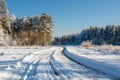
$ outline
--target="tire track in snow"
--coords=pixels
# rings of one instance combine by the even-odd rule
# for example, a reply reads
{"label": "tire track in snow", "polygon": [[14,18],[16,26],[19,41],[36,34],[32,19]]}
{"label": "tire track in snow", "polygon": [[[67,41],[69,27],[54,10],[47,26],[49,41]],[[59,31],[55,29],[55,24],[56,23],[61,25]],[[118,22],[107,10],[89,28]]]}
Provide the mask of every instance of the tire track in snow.
{"label": "tire track in snow", "polygon": [[42,58],[39,64],[36,77],[36,80],[58,80],[56,75],[54,73],[49,63],[51,53],[49,52],[50,53],[45,53],[42,55],[41,56]]}
{"label": "tire track in snow", "polygon": [[[38,64],[39,66],[40,61],[42,58],[40,54],[38,53],[43,52],[47,50],[45,49],[37,51],[27,54],[22,58],[20,63],[21,63],[23,68],[24,68],[24,72],[22,72],[21,79],[19,80],[34,80],[37,70]],[[24,67],[24,66],[25,66],[26,67]]]}
{"label": "tire track in snow", "polygon": [[104,80],[102,79],[107,80],[111,80],[111,79],[104,75],[100,73],[93,70],[87,68],[76,63],[77,62],[72,61],[63,55],[65,54],[61,53],[63,52],[63,48],[60,48],[56,49],[56,50],[50,57],[50,63],[52,67],[52,68],[57,75],[58,75],[59,79],[60,80],[87,80],[85,79],[90,80],[102,80],[100,79]]}
{"label": "tire track in snow", "polygon": [[32,62],[27,65],[21,77],[21,80],[30,80],[31,79],[32,80],[32,77],[33,79],[36,74],[36,70],[38,65],[40,61],[39,57],[34,57],[36,58],[32,59]]}
{"label": "tire track in snow", "polygon": [[[65,67],[55,59],[56,58],[52,56],[55,54],[56,54],[57,49],[53,54],[50,55],[50,61],[49,61],[52,68],[54,72],[59,78],[61,80],[67,80],[72,78],[73,76],[70,72],[69,74],[69,70],[65,69]],[[64,57],[63,60],[65,60]],[[60,55],[59,57],[61,57]]]}

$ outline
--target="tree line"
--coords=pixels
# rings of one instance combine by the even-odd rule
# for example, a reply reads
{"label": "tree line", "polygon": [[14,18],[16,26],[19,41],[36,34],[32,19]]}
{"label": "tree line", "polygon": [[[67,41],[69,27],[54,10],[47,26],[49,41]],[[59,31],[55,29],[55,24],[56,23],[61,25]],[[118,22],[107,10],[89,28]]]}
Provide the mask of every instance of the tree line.
{"label": "tree line", "polygon": [[120,25],[114,26],[116,25],[108,25],[105,27],[92,27],[92,26],[88,29],[83,30],[80,35],[81,37],[81,41],[90,41],[94,44],[100,45],[105,44],[111,44],[116,45],[120,44]]}
{"label": "tree line", "polygon": [[54,45],[79,45],[80,43],[80,39],[79,35],[81,34],[78,33],[74,34],[76,33],[73,34],[65,35],[61,37],[54,37],[54,39],[52,43]]}
{"label": "tree line", "polygon": [[64,36],[60,37],[55,37],[53,43],[54,44],[60,44],[64,45],[69,44],[73,45],[75,44],[79,45],[80,44],[84,41],[89,41],[93,44],[98,45],[107,44],[120,45],[120,25],[114,26],[116,25],[108,25],[104,27],[95,27],[91,26],[87,29],[82,30],[81,33],[80,33],[69,35]]}
{"label": "tree line", "polygon": [[31,17],[26,16],[19,18],[18,18],[14,15],[9,16],[7,8],[4,0],[0,0],[0,21],[3,29],[4,33],[9,35],[10,37],[11,35],[12,41],[14,41],[16,45],[42,45],[42,46],[50,44],[52,40],[52,34],[53,24],[51,16],[45,13],[43,13],[43,14],[39,16],[40,15],[36,15]]}

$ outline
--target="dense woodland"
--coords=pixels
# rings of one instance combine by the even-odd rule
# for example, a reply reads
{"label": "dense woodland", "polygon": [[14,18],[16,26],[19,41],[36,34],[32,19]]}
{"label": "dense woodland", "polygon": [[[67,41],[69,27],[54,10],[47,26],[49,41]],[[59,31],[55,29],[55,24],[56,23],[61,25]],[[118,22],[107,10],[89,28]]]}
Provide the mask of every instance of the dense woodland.
{"label": "dense woodland", "polygon": [[37,15],[30,17],[25,16],[20,18],[18,18],[14,15],[9,15],[8,12],[6,5],[4,0],[0,0],[0,24],[2,27],[4,33],[10,36],[11,36],[12,42],[13,40],[15,44],[18,45],[42,45],[42,46],[50,44],[52,40],[52,34],[53,24],[51,16],[47,15],[49,14],[43,13],[43,14],[39,16],[40,15]]}
{"label": "dense woodland", "polygon": [[11,23],[11,27],[13,40],[16,40],[17,42],[17,44],[22,45],[42,45],[42,46],[50,44],[52,39],[52,27],[53,23],[52,25],[52,20],[50,16],[44,13],[40,16],[35,16],[28,18],[30,17],[23,17],[19,19],[15,18],[14,21],[12,18]]}
{"label": "dense woodland", "polygon": [[120,25],[114,26],[116,25],[108,25],[104,27],[94,27],[90,26],[90,28],[82,30],[80,34],[79,33],[70,35],[68,35],[60,37],[55,37],[54,40],[53,44],[57,44],[68,45],[78,45],[82,43],[84,41],[88,41],[92,42],[92,44],[100,45],[105,44],[107,44],[120,45]]}
{"label": "dense woodland", "polygon": [[80,35],[81,39],[81,41],[86,41],[87,40],[92,41],[93,44],[99,44],[97,45],[106,44],[114,44],[115,45],[120,44],[120,25],[117,26],[113,25],[107,25],[107,26],[103,28],[102,26],[101,28],[95,27],[91,27],[88,29],[82,31]]}
{"label": "dense woodland", "polygon": [[61,37],[54,37],[54,41],[51,43],[54,45],[79,45],[81,40],[80,39],[80,34],[78,32],[77,34],[73,34],[65,35]]}

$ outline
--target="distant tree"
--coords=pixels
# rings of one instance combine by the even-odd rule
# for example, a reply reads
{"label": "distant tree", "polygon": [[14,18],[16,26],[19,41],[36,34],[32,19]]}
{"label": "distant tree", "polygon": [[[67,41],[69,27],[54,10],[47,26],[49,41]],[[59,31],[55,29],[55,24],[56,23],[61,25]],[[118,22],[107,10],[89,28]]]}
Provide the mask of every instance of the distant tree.
{"label": "distant tree", "polygon": [[72,45],[76,45],[76,44],[78,45],[85,41],[89,41],[93,43],[92,44],[98,45],[107,44],[120,45],[120,25],[114,26],[116,25],[108,25],[104,27],[96,27],[90,26],[90,28],[82,30],[80,34],[65,35],[61,37],[55,37],[53,43],[53,44],[64,45],[69,45],[67,44]]}

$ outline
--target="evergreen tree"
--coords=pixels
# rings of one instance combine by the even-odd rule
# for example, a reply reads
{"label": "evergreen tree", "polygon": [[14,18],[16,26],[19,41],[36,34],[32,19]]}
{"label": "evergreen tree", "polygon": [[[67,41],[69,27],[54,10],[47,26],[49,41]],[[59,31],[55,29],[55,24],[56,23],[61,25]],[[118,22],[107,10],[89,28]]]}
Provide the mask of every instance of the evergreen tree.
{"label": "evergreen tree", "polygon": [[39,29],[42,34],[42,41],[43,45],[42,43],[43,47],[46,43],[46,45],[50,43],[52,39],[52,32],[53,24],[51,16],[50,16],[45,13],[43,13],[40,18],[40,28]]}
{"label": "evergreen tree", "polygon": [[4,27],[4,32],[10,34],[11,33],[10,22],[8,14],[8,11],[4,0],[0,0],[0,20],[2,24],[3,29]]}

